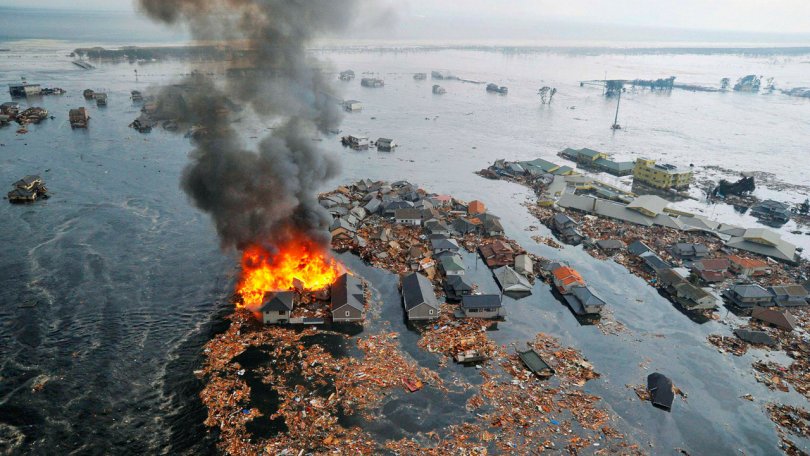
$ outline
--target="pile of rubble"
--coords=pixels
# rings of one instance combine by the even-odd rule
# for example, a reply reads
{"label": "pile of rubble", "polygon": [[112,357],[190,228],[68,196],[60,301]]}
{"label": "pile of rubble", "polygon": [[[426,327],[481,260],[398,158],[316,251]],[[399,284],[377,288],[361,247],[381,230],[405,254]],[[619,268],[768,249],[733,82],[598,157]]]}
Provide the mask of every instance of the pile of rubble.
{"label": "pile of rubble", "polygon": [[767,409],[770,419],[779,426],[777,430],[782,444],[782,448],[786,455],[791,456],[805,455],[806,453],[798,448],[793,442],[789,440],[787,434],[791,434],[805,439],[810,438],[810,412],[802,408],[785,405],[768,404]]}
{"label": "pile of rubble", "polygon": [[707,337],[707,339],[710,343],[718,348],[720,352],[733,354],[735,356],[743,356],[748,350],[749,344],[736,337],[724,336],[713,334]]}
{"label": "pile of rubble", "polygon": [[7,198],[10,203],[28,203],[36,201],[38,199],[48,199],[48,191],[42,179],[37,175],[30,175],[24,177],[13,184],[13,189],[7,194]]}
{"label": "pile of rubble", "polygon": [[453,312],[449,307],[457,307],[444,304],[440,318],[433,324],[422,329],[421,338],[418,343],[420,347],[431,353],[439,353],[452,358],[462,352],[473,351],[482,358],[489,359],[495,353],[496,345],[486,334],[487,329],[497,323],[492,321],[473,319],[457,319],[453,317]]}
{"label": "pile of rubble", "polygon": [[38,107],[31,107],[19,113],[15,118],[16,122],[22,126],[29,124],[37,124],[44,120],[48,118],[48,112],[46,109]]}

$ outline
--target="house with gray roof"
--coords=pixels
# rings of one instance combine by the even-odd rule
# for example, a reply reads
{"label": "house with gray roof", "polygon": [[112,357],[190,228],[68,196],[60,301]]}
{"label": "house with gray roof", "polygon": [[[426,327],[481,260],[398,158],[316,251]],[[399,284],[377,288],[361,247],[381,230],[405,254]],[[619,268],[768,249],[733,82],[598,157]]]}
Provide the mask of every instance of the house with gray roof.
{"label": "house with gray roof", "polygon": [[728,289],[723,292],[723,296],[732,304],[740,308],[765,307],[771,305],[773,298],[772,294],[758,284],[737,284]]}
{"label": "house with gray roof", "polygon": [[457,276],[464,275],[466,270],[463,259],[456,253],[444,255],[439,258],[439,262],[441,269],[446,276]]}
{"label": "house with gray roof", "polygon": [[627,248],[628,252],[634,255],[639,256],[645,252],[649,252],[652,250],[646,245],[642,241],[638,240],[630,244]]}
{"label": "house with gray roof", "polygon": [[485,319],[506,317],[506,312],[502,305],[501,296],[494,294],[486,295],[468,295],[462,297],[460,308],[465,318],[480,318]]}
{"label": "house with gray roof", "polygon": [[504,293],[513,293],[517,294],[530,293],[532,292],[532,286],[528,279],[523,275],[519,273],[509,266],[503,266],[493,271],[493,272],[498,283]]}
{"label": "house with gray roof", "polygon": [[396,224],[416,226],[420,226],[422,222],[422,215],[420,209],[408,208],[395,210],[394,216]]}
{"label": "house with gray roof", "polygon": [[606,240],[597,240],[596,245],[599,249],[607,253],[615,253],[625,248],[624,242],[618,239],[608,239]]}
{"label": "house with gray roof", "polygon": [[596,315],[600,315],[606,304],[602,299],[597,296],[587,287],[576,286],[572,288],[570,293],[562,296],[575,314],[581,316]]}
{"label": "house with gray roof", "polygon": [[294,305],[294,293],[291,291],[267,292],[259,310],[262,315],[263,324],[272,324],[285,323],[289,322]]}
{"label": "house with gray roof", "polygon": [[[383,215],[387,217],[394,217],[397,210],[404,209],[413,209],[413,203],[408,201],[398,200],[400,199],[394,199],[386,203],[384,200],[382,208],[383,212]],[[420,224],[421,222],[421,214],[420,216]]]}
{"label": "house with gray roof", "polygon": [[772,286],[767,289],[773,296],[773,304],[782,307],[796,307],[808,305],[808,290],[803,286],[799,284],[792,284],[788,285]]}
{"label": "house with gray roof", "polygon": [[463,296],[470,295],[473,291],[473,287],[464,276],[453,275],[446,277],[443,286],[447,301],[460,301]]}
{"label": "house with gray roof", "polygon": [[364,305],[365,301],[363,284],[359,279],[349,274],[342,274],[330,287],[332,322],[357,322],[364,320],[365,309]]}
{"label": "house with gray roof", "polygon": [[445,223],[441,221],[433,219],[435,220],[429,220],[424,223],[425,231],[430,235],[437,234],[448,236],[451,234],[451,228]]}
{"label": "house with gray roof", "polygon": [[761,228],[754,228],[750,229],[746,229],[742,236],[732,237],[725,246],[754,253],[792,264],[797,264],[796,246],[782,239],[780,235],[770,230]]}
{"label": "house with gray roof", "polygon": [[644,265],[644,269],[651,273],[658,273],[658,271],[671,268],[671,265],[669,264],[654,253],[649,251],[638,256],[642,259]]}
{"label": "house with gray roof", "polygon": [[708,248],[704,244],[684,243],[674,243],[669,249],[673,257],[686,261],[692,261],[704,258],[709,254]]}
{"label": "house with gray roof", "polygon": [[648,217],[655,217],[664,212],[664,209],[668,206],[669,202],[655,195],[641,195],[634,199],[631,203],[627,205],[628,209],[636,211]]}
{"label": "house with gray roof", "polygon": [[445,252],[450,252],[455,253],[460,251],[460,247],[457,241],[453,239],[443,238],[431,238],[430,240],[432,251],[433,249],[434,254],[437,254]]}
{"label": "house with gray roof", "polygon": [[440,306],[430,281],[424,275],[414,272],[404,275],[401,281],[401,289],[404,308],[410,321],[427,320],[433,320],[439,317]]}
{"label": "house with gray roof", "polygon": [[686,281],[673,285],[674,292],[672,297],[687,310],[697,310],[712,309],[716,307],[717,299],[709,292]]}

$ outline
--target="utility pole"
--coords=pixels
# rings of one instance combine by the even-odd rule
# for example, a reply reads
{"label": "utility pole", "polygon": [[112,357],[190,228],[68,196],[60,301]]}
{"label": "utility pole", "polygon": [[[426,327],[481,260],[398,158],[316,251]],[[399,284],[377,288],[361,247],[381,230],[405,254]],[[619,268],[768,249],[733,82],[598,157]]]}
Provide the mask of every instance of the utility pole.
{"label": "utility pole", "polygon": [[618,123],[618,118],[620,103],[621,99],[622,89],[619,89],[617,104],[616,112],[615,114],[614,123],[611,128],[615,130],[621,129],[621,127]]}

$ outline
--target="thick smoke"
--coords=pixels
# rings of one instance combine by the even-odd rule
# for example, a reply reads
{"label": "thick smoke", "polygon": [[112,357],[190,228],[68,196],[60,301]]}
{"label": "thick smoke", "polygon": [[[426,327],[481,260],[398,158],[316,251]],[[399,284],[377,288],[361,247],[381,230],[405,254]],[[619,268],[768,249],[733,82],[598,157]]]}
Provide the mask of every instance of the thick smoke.
{"label": "thick smoke", "polygon": [[[224,247],[244,248],[255,243],[269,248],[302,233],[319,242],[328,243],[329,216],[317,202],[315,193],[319,184],[337,174],[337,164],[322,153],[312,138],[337,127],[341,113],[329,83],[306,52],[306,47],[315,37],[336,32],[351,23],[361,0],[140,0],[141,9],[151,17],[162,22],[187,26],[197,40],[225,42],[245,50],[235,54],[226,82],[218,84],[197,71],[182,83],[162,91],[157,104],[172,107],[172,116],[180,125],[201,127],[194,140],[196,148],[191,155],[191,162],[183,172],[181,186],[199,208],[211,214]],[[277,126],[271,135],[260,142],[256,150],[248,150],[237,132],[223,116],[223,112],[233,111],[237,105]]]}

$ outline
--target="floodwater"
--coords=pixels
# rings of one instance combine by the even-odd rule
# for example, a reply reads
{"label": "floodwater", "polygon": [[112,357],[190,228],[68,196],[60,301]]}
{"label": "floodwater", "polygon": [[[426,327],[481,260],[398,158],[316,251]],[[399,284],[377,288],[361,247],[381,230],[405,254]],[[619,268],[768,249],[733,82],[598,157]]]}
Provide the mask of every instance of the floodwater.
{"label": "floodwater", "polygon": [[[579,86],[578,80],[608,77],[649,78],[677,75],[680,82],[717,84],[720,78],[755,73],[774,77],[782,87],[810,86],[809,56],[657,55],[542,53],[510,54],[477,50],[448,50],[426,52],[318,51],[334,68],[376,73],[387,81],[384,89],[363,89],[357,80],[343,84],[346,97],[363,101],[364,111],[346,116],[343,131],[396,139],[402,145],[394,154],[344,150],[335,137],[323,138],[323,147],[343,162],[342,175],[323,189],[362,178],[414,181],[428,190],[482,201],[502,219],[508,234],[533,253],[572,264],[608,303],[615,317],[629,329],[621,335],[604,335],[593,326],[584,326],[540,283],[529,298],[505,301],[509,316],[492,335],[499,344],[521,343],[544,331],[581,350],[603,376],[586,384],[586,390],[604,398],[603,405],[617,413],[617,426],[658,455],[682,448],[693,454],[776,454],[778,438],[763,409],[769,400],[806,406],[806,399],[795,393],[772,393],[753,379],[751,362],[767,355],[757,350],[739,358],[721,354],[706,342],[707,334],[731,332],[722,323],[695,324],[641,280],[613,262],[594,260],[576,246],[556,250],[534,242],[529,226],[538,224],[521,204],[533,197],[527,189],[507,182],[486,180],[472,174],[498,158],[525,159],[540,157],[563,162],[554,155],[564,147],[596,147],[626,160],[645,155],[679,164],[770,171],[789,184],[810,186],[802,155],[808,148],[807,123],[810,100],[771,95],[674,91],[668,94],[630,93],[622,99],[621,132],[609,130],[616,104],[603,98],[598,88]],[[74,45],[57,42],[4,42],[11,51],[0,53],[0,84],[26,79],[68,90],[68,95],[29,101],[50,110],[55,117],[19,136],[11,126],[0,130],[0,181],[10,183],[27,174],[40,173],[54,196],[31,206],[0,205],[0,381],[0,442],[14,453],[212,453],[213,437],[202,425],[205,413],[197,397],[200,385],[191,372],[199,366],[201,346],[221,324],[237,263],[234,253],[221,251],[209,219],[190,206],[177,183],[191,145],[183,137],[158,130],[144,136],[126,127],[139,114],[128,94],[176,79],[189,70],[180,64],[101,64],[90,72],[74,67],[66,55]],[[450,401],[392,402],[386,406],[387,426],[404,435],[462,419],[463,395]],[[341,256],[348,265],[372,282],[382,303],[381,317],[403,332],[402,347],[421,364],[435,365],[437,359],[416,348],[417,335],[405,329],[393,275],[366,267],[353,257]],[[638,401],[626,384],[642,384],[653,370],[666,374],[689,396],[666,413]],[[448,94],[433,96],[430,81],[414,81],[411,73],[448,70],[466,79],[496,82],[511,89],[506,97],[485,93],[484,86],[456,81],[441,82]],[[67,109],[87,104],[80,94],[85,87],[109,92],[109,107],[88,106],[92,118],[89,130],[70,130]],[[545,84],[559,89],[552,106],[541,106],[535,91]],[[242,130],[250,143],[270,129],[245,121]],[[474,380],[476,371],[449,365],[453,373]],[[789,201],[804,199],[802,192],[773,192]],[[488,274],[471,271],[487,287]],[[46,381],[42,391],[32,392],[33,385]],[[752,393],[753,403],[739,398]]]}

